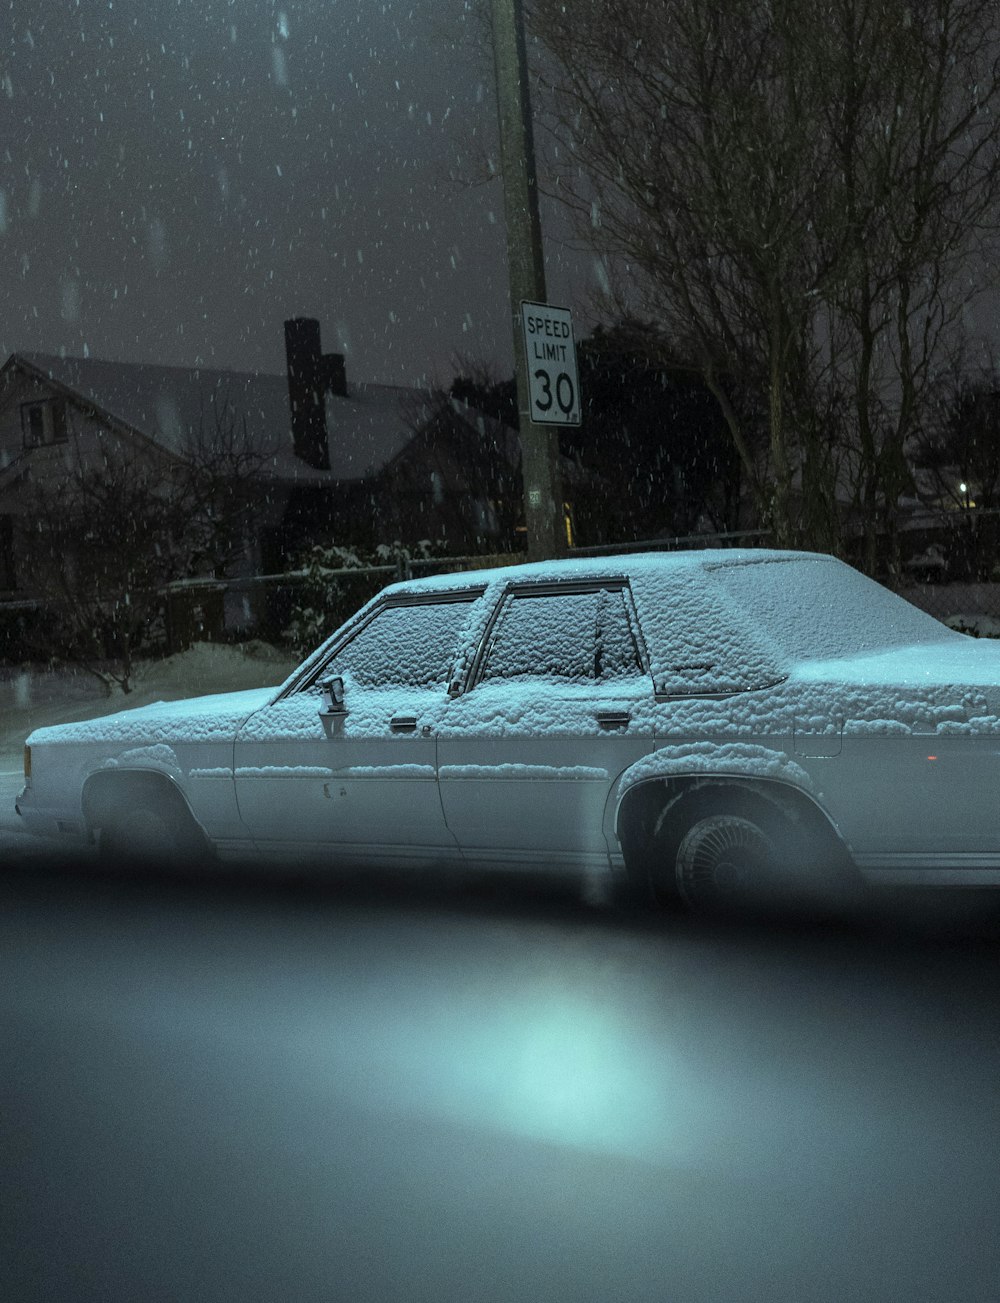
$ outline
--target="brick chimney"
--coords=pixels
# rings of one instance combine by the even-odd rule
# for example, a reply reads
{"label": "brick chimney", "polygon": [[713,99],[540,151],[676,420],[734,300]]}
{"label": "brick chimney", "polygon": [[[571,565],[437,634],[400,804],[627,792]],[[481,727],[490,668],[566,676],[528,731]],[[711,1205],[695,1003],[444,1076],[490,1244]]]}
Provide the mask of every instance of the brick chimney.
{"label": "brick chimney", "polygon": [[340,396],[347,396],[345,360],[342,354],[321,354],[320,324],[316,319],[299,317],[284,322],[287,372],[293,446],[296,455],[309,465],[318,469],[328,469],[330,464],[326,420],[325,397],[327,392]]}

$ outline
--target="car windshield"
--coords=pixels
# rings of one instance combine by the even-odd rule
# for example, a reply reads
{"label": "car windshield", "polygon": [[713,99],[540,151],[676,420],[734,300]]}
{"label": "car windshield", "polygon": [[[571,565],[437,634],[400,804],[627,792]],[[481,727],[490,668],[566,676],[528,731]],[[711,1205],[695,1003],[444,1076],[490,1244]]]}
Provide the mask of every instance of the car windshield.
{"label": "car windshield", "polygon": [[710,567],[718,580],[749,617],[789,655],[797,659],[829,659],[862,653],[877,653],[918,642],[953,640],[956,635],[926,613],[839,561],[822,557],[796,557],[778,560],[749,560]]}

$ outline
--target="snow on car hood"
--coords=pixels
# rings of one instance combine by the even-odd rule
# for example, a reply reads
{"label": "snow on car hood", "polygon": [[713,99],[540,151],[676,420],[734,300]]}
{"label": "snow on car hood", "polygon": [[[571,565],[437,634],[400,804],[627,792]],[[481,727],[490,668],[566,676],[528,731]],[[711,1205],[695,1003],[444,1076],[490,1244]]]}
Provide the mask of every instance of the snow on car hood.
{"label": "snow on car hood", "polygon": [[48,726],[34,730],[25,742],[33,747],[45,744],[82,744],[111,741],[150,744],[174,741],[199,742],[232,738],[239,727],[252,713],[269,702],[278,690],[274,686],[151,704],[80,722]]}

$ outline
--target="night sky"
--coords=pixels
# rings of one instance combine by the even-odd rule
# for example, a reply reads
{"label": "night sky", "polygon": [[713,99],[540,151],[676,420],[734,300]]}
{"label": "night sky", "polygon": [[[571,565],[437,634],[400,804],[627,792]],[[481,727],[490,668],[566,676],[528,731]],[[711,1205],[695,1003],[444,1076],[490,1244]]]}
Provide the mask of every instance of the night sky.
{"label": "night sky", "polygon": [[[502,196],[498,179],[471,186],[448,181],[449,171],[473,177],[496,142],[492,71],[464,0],[156,0],[8,0],[0,53],[0,254],[4,291],[0,316],[0,354],[32,350],[171,364],[282,371],[282,320],[308,314],[322,320],[324,349],[346,351],[349,378],[401,383],[448,379],[456,354],[486,359],[504,371],[511,367]],[[564,224],[544,209],[550,301],[583,304],[590,260],[566,252]]]}

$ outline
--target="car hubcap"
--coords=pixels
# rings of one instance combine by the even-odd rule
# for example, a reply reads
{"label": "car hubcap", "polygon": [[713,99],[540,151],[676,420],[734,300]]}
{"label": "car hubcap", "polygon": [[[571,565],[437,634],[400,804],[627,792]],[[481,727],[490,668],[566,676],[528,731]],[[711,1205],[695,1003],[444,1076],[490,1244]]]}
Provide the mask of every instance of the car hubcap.
{"label": "car hubcap", "polygon": [[676,870],[678,888],[683,899],[690,905],[737,903],[762,886],[773,858],[773,847],[766,835],[752,822],[737,816],[715,816],[698,823],[686,834],[678,851]]}

